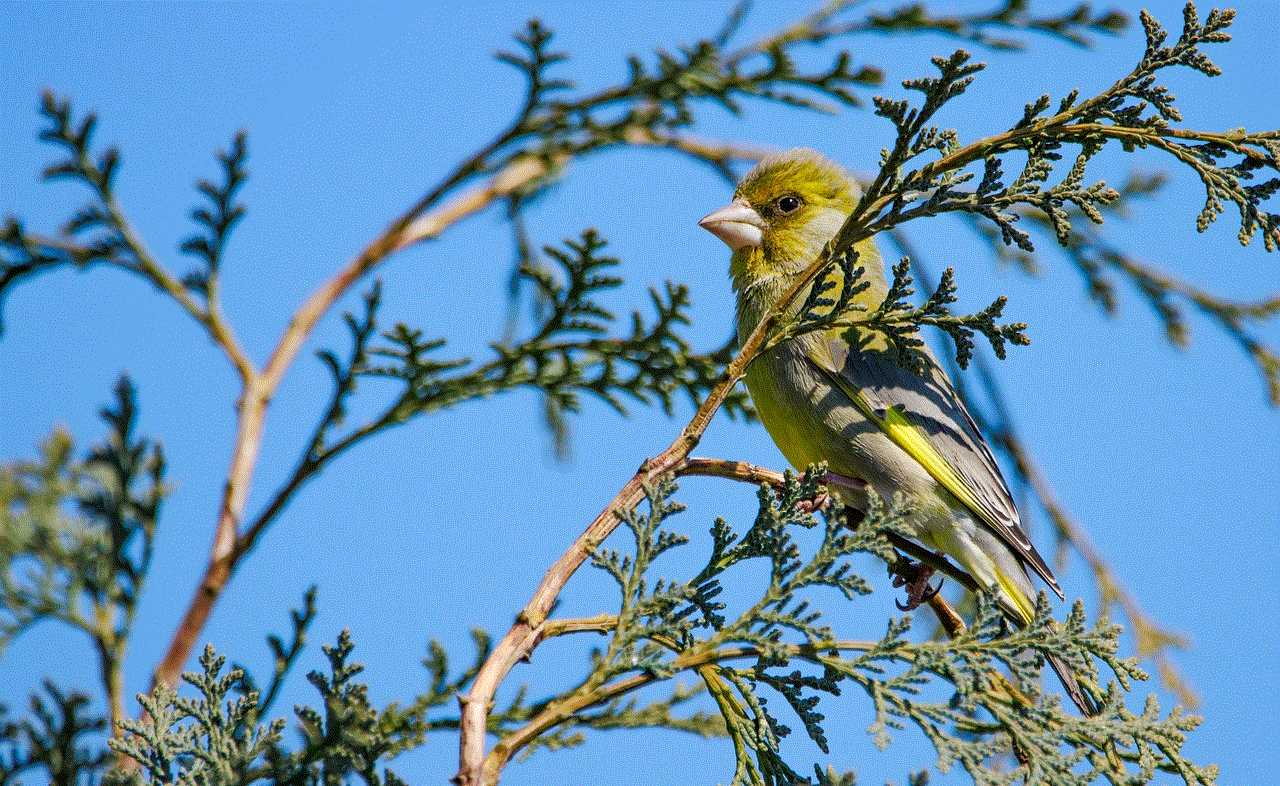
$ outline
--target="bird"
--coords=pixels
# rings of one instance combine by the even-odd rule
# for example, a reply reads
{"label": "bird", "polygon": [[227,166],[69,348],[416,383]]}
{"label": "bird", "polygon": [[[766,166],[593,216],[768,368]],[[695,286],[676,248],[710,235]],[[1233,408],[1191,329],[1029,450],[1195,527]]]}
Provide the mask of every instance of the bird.
{"label": "bird", "polygon": [[[790,464],[799,470],[825,462],[831,474],[858,481],[887,501],[901,492],[914,508],[908,525],[915,540],[954,559],[989,594],[1013,623],[1024,628],[1034,618],[1036,593],[1028,569],[1066,600],[1051,570],[1023,530],[1013,498],[988,445],[934,355],[922,345],[923,375],[904,367],[882,331],[845,324],[801,332],[769,346],[745,368],[744,381],[761,422]],[[765,157],[740,181],[730,203],[698,222],[732,249],[729,271],[736,297],[736,325],[740,342],[751,333],[839,231],[857,204],[862,190],[844,169],[815,150],[799,148]],[[855,245],[864,288],[854,294],[852,304],[875,310],[888,293],[881,257],[870,238]],[[1073,701],[1085,715],[1097,715],[1098,707],[1083,691],[1070,666],[1055,656],[1047,658]],[[843,503],[865,510],[865,499],[850,491],[851,485],[831,491]],[[794,317],[805,299],[802,292],[788,308]]]}

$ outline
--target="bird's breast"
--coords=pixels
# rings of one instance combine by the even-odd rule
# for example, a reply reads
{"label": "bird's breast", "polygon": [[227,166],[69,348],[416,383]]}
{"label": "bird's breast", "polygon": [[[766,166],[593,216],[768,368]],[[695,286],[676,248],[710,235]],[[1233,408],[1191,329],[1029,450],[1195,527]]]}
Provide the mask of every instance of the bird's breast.
{"label": "bird's breast", "polygon": [[775,346],[747,367],[745,382],[763,424],[787,460],[797,469],[803,471],[810,465],[825,462],[832,472],[869,483],[884,499],[891,499],[894,493],[917,494],[933,491],[938,483],[929,473],[874,423],[867,419],[845,392],[810,359],[804,345],[805,336]]}

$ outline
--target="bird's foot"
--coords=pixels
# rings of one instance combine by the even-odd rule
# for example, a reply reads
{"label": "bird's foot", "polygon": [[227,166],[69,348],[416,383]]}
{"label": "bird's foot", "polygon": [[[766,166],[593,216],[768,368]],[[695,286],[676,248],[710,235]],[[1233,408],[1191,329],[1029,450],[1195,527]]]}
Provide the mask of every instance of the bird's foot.
{"label": "bird's foot", "polygon": [[821,492],[811,498],[801,500],[796,507],[803,512],[808,513],[813,513],[825,507],[831,499],[828,493]]}
{"label": "bird's foot", "polygon": [[905,604],[899,601],[894,601],[901,611],[911,611],[932,599],[941,590],[942,582],[935,587],[929,587],[929,581],[936,571],[931,567],[921,562],[915,562],[904,557],[892,568],[895,575],[893,582],[894,588],[905,587],[907,595]]}

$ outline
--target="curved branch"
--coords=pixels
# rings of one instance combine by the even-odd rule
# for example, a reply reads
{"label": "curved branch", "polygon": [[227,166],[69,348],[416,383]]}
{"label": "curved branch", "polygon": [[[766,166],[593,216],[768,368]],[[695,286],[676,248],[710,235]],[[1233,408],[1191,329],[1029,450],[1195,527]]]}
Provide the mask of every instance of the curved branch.
{"label": "curved branch", "polygon": [[[571,718],[575,714],[590,707],[602,704],[636,690],[668,678],[651,672],[643,672],[619,681],[588,690],[548,707],[523,726],[496,744],[485,759],[484,772],[492,774],[494,780],[512,757],[542,734]],[[710,650],[693,650],[677,655],[670,664],[673,671],[698,670],[729,660],[760,657],[762,651],[749,644]],[[831,652],[866,652],[878,646],[879,642],[861,641],[832,641],[800,645],[786,645],[784,649],[789,657],[807,660],[821,664]],[[909,660],[896,651],[891,657]]]}
{"label": "curved branch", "polygon": [[763,349],[767,338],[782,315],[828,264],[830,245],[764,316],[742,345],[689,423],[663,452],[645,461],[611,501],[551,567],[509,631],[495,648],[478,673],[468,695],[458,695],[461,708],[459,770],[451,780],[459,786],[496,783],[498,772],[487,765],[484,749],[488,713],[498,686],[516,664],[529,656],[541,638],[541,630],[557,597],[575,571],[620,523],[617,512],[635,507],[644,499],[644,487],[659,476],[675,470],[697,445],[715,413],[741,378],[747,366]]}
{"label": "curved branch", "polygon": [[356,258],[314,292],[296,311],[265,368],[259,373],[245,362],[235,361],[244,378],[232,458],[220,506],[218,521],[206,569],[163,658],[153,674],[153,683],[174,687],[213,608],[242,557],[249,551],[257,532],[242,533],[240,529],[263,436],[266,408],[293,360],[318,323],[353,284],[390,255],[413,244],[433,238],[462,219],[511,194],[546,172],[547,163],[532,157],[510,165],[485,184],[467,192],[433,212],[426,211],[438,197],[438,190],[423,198],[362,251]]}

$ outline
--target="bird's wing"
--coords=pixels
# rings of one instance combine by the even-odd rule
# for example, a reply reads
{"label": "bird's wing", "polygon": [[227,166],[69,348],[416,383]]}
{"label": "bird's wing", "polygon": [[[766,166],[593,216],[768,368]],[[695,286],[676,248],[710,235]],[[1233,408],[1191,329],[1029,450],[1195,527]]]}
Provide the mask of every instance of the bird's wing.
{"label": "bird's wing", "polygon": [[1047,564],[1021,529],[1018,513],[999,469],[984,439],[930,352],[925,349],[926,361],[934,366],[933,373],[920,377],[898,364],[891,352],[852,348],[843,339],[818,340],[809,344],[809,356],[855,403],[859,409],[992,530],[1064,600],[1063,593]]}

